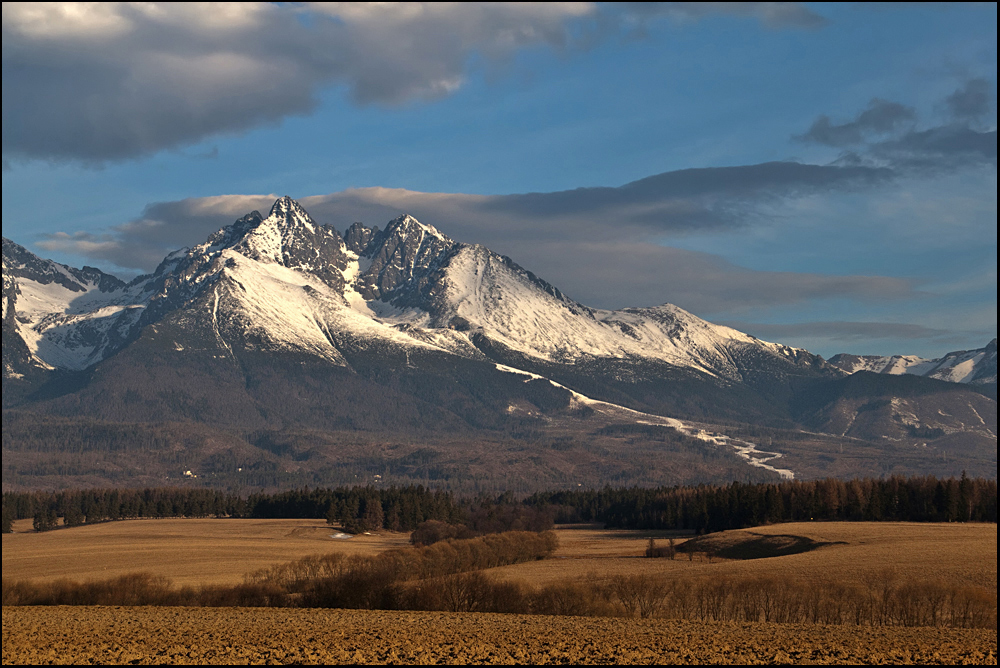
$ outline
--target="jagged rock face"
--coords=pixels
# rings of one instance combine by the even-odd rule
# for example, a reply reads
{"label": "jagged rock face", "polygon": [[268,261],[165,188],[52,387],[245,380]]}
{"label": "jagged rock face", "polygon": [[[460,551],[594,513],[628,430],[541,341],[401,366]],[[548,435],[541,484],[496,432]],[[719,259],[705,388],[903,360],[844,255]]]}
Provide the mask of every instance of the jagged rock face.
{"label": "jagged rock face", "polygon": [[235,235],[242,232],[242,237],[234,243],[230,242],[223,245],[249,258],[263,262],[271,262],[318,277],[331,288],[342,292],[344,287],[343,271],[347,268],[347,256],[343,240],[333,227],[317,224],[297,202],[286,196],[276,201],[266,219],[255,222],[259,215],[256,211],[233,226]]}
{"label": "jagged rock face", "polygon": [[32,354],[18,332],[18,324],[16,320],[16,311],[17,299],[20,292],[16,279],[8,270],[7,259],[8,239],[3,240],[4,251],[2,269],[3,290],[2,295],[2,333],[3,339],[2,354],[3,378],[21,376],[28,370],[32,363]]}
{"label": "jagged rock face", "polygon": [[93,267],[85,267],[78,269],[59,264],[49,260],[44,260],[9,239],[3,238],[2,246],[4,273],[21,279],[30,280],[42,285],[57,284],[72,292],[84,293],[93,288],[106,293],[124,288],[126,283]]}
{"label": "jagged rock face", "polygon": [[443,235],[434,228],[420,223],[410,216],[401,216],[389,223],[384,232],[356,225],[349,229],[350,247],[360,257],[370,262],[367,268],[360,273],[353,288],[366,300],[398,301],[399,306],[419,306],[427,301],[427,290],[441,277],[440,270],[460,245]]}
{"label": "jagged rock face", "polygon": [[254,211],[209,236],[206,242],[183,253],[172,254],[159,267],[151,280],[155,293],[142,324],[152,324],[169,313],[196,300],[220,282],[228,279],[242,256],[265,265],[276,265],[313,277],[338,294],[342,294],[345,286],[344,272],[349,261],[342,238],[331,226],[317,224],[299,204],[286,196],[276,201],[266,218]]}
{"label": "jagged rock face", "polygon": [[613,312],[596,311],[566,297],[559,290],[507,258],[482,247],[458,243],[410,216],[400,216],[381,230],[354,223],[342,237],[330,226],[317,224],[293,199],[277,199],[267,218],[254,211],[210,236],[204,244],[168,255],[154,273],[127,285],[89,270],[60,271],[17,246],[19,261],[47,280],[65,282],[71,290],[92,291],[96,285],[115,288],[113,303],[121,308],[93,321],[69,323],[67,312],[44,315],[49,321],[62,321],[61,357],[37,344],[32,353],[54,367],[83,368],[120,349],[142,330],[179,311],[193,314],[181,321],[208,325],[219,346],[228,349],[230,343],[275,350],[294,349],[345,365],[340,342],[350,338],[354,344],[424,346],[465,357],[481,355],[476,341],[490,340],[526,356],[560,363],[603,358],[642,360],[648,357],[737,381],[770,363],[795,368],[817,366],[807,353],[761,342],[733,330],[716,327],[672,306]]}
{"label": "jagged rock face", "polygon": [[373,237],[378,234],[379,230],[377,226],[373,228],[366,227],[363,223],[356,222],[345,232],[344,239],[347,250],[359,256],[364,255]]}
{"label": "jagged rock face", "polygon": [[[731,383],[798,374],[833,376],[842,373],[806,351],[770,343],[704,321],[672,305],[601,312],[578,303],[511,260],[482,247],[459,243],[409,216],[399,216],[382,230],[355,223],[341,236],[331,226],[318,224],[293,199],[278,198],[266,218],[256,210],[210,236],[204,244],[168,255],[154,273],[126,284],[94,269],[74,270],[42,259],[4,239],[5,283],[5,352],[10,338],[10,359],[18,359],[17,332],[31,354],[52,367],[85,368],[128,344],[143,329],[169,317],[207,327],[222,350],[234,343],[269,350],[295,350],[346,365],[342,347],[348,338],[354,346],[414,346],[469,358],[479,356],[485,340],[528,358],[559,364],[609,359],[632,365],[641,376],[644,360],[677,366]],[[17,283],[7,283],[8,267],[14,264],[32,287],[58,285],[68,296],[61,312],[42,313],[19,293]],[[989,377],[989,358],[995,383],[995,341],[991,358],[986,350],[972,378]],[[860,358],[837,366],[845,371]]]}

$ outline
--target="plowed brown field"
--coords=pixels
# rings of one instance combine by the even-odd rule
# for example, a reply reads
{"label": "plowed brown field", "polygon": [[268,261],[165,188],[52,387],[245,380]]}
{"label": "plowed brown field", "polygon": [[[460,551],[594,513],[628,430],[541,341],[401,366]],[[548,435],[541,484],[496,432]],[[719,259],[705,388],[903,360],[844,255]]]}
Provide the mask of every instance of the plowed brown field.
{"label": "plowed brown field", "polygon": [[3,664],[89,663],[144,664],[260,663],[283,664],[366,663],[533,663],[609,663],[646,664],[757,663],[996,664],[997,640],[996,631],[913,628],[870,628],[694,622],[472,614],[281,609],[129,608],[3,608]]}

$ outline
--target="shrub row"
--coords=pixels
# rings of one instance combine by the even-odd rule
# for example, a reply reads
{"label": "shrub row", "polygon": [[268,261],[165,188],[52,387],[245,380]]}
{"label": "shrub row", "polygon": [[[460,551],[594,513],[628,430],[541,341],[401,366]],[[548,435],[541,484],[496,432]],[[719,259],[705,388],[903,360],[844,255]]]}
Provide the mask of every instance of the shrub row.
{"label": "shrub row", "polygon": [[659,617],[706,621],[717,621],[840,624],[880,626],[951,626],[969,628],[993,628],[996,624],[997,594],[981,588],[948,584],[925,580],[899,579],[889,571],[865,573],[860,585],[832,582],[808,583],[792,582],[769,576],[715,578],[694,580],[657,578],[648,576],[619,576],[604,585],[603,597],[615,603],[626,616]]}
{"label": "shrub row", "polygon": [[311,607],[330,607],[376,609],[395,609],[407,606],[399,601],[407,581],[424,580],[541,559],[550,555],[558,545],[555,533],[507,532],[468,539],[449,539],[429,545],[392,550],[373,556],[344,557],[338,554],[309,557],[294,562],[265,569],[249,575],[246,580],[247,585],[266,585],[280,588],[299,597],[302,604]]}
{"label": "shrub row", "polygon": [[2,583],[2,606],[86,605],[109,606],[191,606],[214,607],[282,607],[290,605],[291,600],[285,591],[275,586],[243,584],[234,586],[214,586],[174,588],[166,578],[144,573],[134,573],[103,581],[76,582],[65,579],[47,583],[25,582],[14,582],[4,579]]}
{"label": "shrub row", "polygon": [[[313,561],[319,568],[315,580],[280,580],[272,577],[239,585],[173,589],[166,580],[146,574],[133,574],[101,582],[3,583],[3,605],[175,605],[217,607],[338,607],[342,608],[658,618],[709,621],[833,624],[841,625],[997,628],[997,595],[981,588],[914,580],[899,581],[876,574],[863,586],[828,583],[812,584],[792,583],[771,577],[674,579],[643,575],[619,576],[601,582],[592,576],[585,581],[563,582],[537,587],[496,579],[478,570],[423,579],[405,580],[392,571],[392,563],[369,559],[351,565],[345,560]],[[332,574],[323,571],[329,564]]]}

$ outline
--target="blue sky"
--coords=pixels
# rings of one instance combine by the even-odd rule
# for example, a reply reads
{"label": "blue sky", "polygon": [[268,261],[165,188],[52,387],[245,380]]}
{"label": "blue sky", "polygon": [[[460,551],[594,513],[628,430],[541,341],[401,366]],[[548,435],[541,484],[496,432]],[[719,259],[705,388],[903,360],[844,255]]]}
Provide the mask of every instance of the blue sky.
{"label": "blue sky", "polygon": [[483,243],[507,255],[588,305],[607,308],[674,303],[712,321],[829,356],[838,352],[938,356],[949,350],[980,347],[996,335],[996,69],[997,6],[726,3],[374,6],[306,3],[293,5],[165,6],[5,5],[3,15],[3,234],[46,257],[130,276],[151,269],[168,250],[201,242],[214,229],[284,193],[300,199],[314,217],[343,231],[354,220],[380,226],[405,211],[461,241]]}

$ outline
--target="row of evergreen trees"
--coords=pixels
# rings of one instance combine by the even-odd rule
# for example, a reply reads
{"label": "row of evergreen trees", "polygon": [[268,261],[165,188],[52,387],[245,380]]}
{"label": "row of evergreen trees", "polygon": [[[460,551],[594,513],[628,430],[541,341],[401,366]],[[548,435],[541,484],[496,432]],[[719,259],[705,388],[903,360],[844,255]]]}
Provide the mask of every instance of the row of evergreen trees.
{"label": "row of evergreen trees", "polygon": [[4,493],[3,498],[3,532],[10,532],[12,520],[32,518],[38,531],[56,527],[60,516],[66,526],[133,518],[182,517],[323,518],[352,532],[381,529],[411,532],[426,520],[466,525],[477,534],[508,530],[543,530],[555,522],[601,522],[612,528],[682,530],[702,533],[788,521],[819,520],[856,521],[997,522],[997,481],[963,476],[959,479],[924,477],[848,480],[787,481],[780,483],[713,485],[661,488],[627,488],[540,493],[519,501],[509,494],[494,498],[456,499],[452,493],[415,486],[300,489],[272,494],[255,494],[245,497],[207,489],[99,489],[56,492]]}
{"label": "row of evergreen trees", "polygon": [[552,508],[556,522],[603,522],[609,527],[634,529],[691,530],[700,533],[749,527],[778,522],[820,520],[834,521],[997,522],[997,481],[963,476],[959,478],[909,477],[895,476],[883,479],[792,481],[778,483],[746,484],[735,482],[730,485],[644,489],[637,488],[541,493],[528,498],[525,503]]}
{"label": "row of evergreen trees", "polygon": [[331,489],[303,489],[271,494],[255,494],[245,497],[208,489],[163,488],[153,489],[96,489],[53,492],[3,493],[3,532],[9,532],[14,519],[33,519],[36,530],[56,528],[60,517],[67,526],[134,518],[200,517],[273,518],[325,518],[332,523],[339,523],[355,531],[382,529],[410,532],[427,519],[460,524],[467,514],[449,492],[427,489],[420,485],[397,488],[356,487]]}

